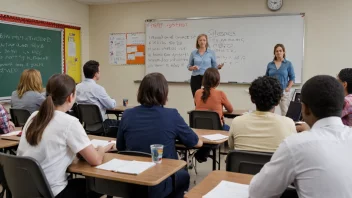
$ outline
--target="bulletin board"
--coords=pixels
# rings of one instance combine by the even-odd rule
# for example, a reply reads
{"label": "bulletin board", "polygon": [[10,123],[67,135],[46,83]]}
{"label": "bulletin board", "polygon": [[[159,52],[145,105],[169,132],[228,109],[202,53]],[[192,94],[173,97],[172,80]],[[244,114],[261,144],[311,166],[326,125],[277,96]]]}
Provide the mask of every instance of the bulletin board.
{"label": "bulletin board", "polygon": [[68,75],[72,77],[75,81],[77,83],[81,82],[81,46],[80,39],[81,41],[80,34],[80,30],[76,29],[65,28],[65,52],[66,70]]}
{"label": "bulletin board", "polygon": [[109,36],[109,63],[112,65],[132,65],[145,64],[145,33],[138,32],[134,33],[111,33]]}

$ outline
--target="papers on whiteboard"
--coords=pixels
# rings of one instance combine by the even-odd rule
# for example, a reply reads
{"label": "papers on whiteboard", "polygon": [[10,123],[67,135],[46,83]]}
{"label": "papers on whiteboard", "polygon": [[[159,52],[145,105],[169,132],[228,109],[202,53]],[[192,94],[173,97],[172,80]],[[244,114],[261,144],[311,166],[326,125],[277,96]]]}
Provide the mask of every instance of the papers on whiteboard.
{"label": "papers on whiteboard", "polygon": [[249,186],[247,185],[237,183],[233,182],[226,181],[222,180],[218,185],[205,195],[204,194],[203,198],[220,198],[218,197],[225,198],[248,198],[249,196],[249,192],[248,194],[249,188]]}
{"label": "papers on whiteboard", "polygon": [[154,166],[156,164],[152,162],[132,161],[122,160],[116,159],[112,159],[112,160],[96,167],[96,168],[106,170],[122,173],[131,174],[137,175]]}
{"label": "papers on whiteboard", "polygon": [[229,137],[221,134],[214,134],[212,135],[203,135],[203,137],[212,141],[220,140],[228,138]]}

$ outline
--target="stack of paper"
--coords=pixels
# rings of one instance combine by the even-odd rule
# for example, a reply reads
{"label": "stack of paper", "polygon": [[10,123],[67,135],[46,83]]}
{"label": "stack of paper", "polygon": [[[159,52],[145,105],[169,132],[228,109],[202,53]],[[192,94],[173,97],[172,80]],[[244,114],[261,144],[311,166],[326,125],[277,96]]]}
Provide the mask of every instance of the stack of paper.
{"label": "stack of paper", "polygon": [[91,143],[96,149],[96,147],[101,146],[103,147],[113,143],[114,144],[116,144],[116,141],[112,141],[102,140],[93,139],[92,141],[91,139]]}
{"label": "stack of paper", "polygon": [[0,136],[15,136],[19,134],[20,133],[22,132],[20,131],[15,131],[11,132]]}
{"label": "stack of paper", "polygon": [[117,159],[113,159],[108,162],[98,166],[95,168],[106,170],[122,173],[131,174],[137,175],[154,166],[156,164],[152,162],[133,161],[121,160]]}
{"label": "stack of paper", "polygon": [[204,194],[203,198],[219,198],[217,197],[226,198],[248,198],[249,196],[249,190],[248,185],[241,184],[227,181],[221,181],[217,186],[205,195]]}
{"label": "stack of paper", "polygon": [[221,134],[214,134],[212,135],[203,135],[204,138],[214,141],[228,138],[229,137]]}

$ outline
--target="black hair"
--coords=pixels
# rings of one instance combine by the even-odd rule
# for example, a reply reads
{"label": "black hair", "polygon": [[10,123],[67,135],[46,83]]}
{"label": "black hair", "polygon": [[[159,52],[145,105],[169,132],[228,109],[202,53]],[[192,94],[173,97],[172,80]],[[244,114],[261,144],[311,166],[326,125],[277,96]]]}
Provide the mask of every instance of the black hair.
{"label": "black hair", "polygon": [[99,62],[93,60],[89,60],[91,61],[86,62],[83,67],[83,70],[85,78],[90,78],[90,79],[94,78],[95,74],[99,72]]}
{"label": "black hair", "polygon": [[342,82],[346,82],[347,84],[347,90],[348,94],[352,94],[352,68],[346,68],[344,69],[343,69],[339,72],[338,77]]}
{"label": "black hair", "polygon": [[344,103],[344,90],[342,85],[334,77],[326,75],[318,75],[310,79],[303,85],[301,93],[301,100],[311,111],[314,116],[320,119],[332,116],[336,116],[340,117],[341,115]]}
{"label": "black hair", "polygon": [[139,85],[137,100],[140,104],[148,106],[158,105],[162,105],[162,106],[166,104],[168,93],[168,85],[166,80],[164,76],[160,73],[150,73],[145,76],[141,82],[140,87]]}
{"label": "black hair", "polygon": [[249,94],[250,92],[252,102],[256,104],[256,106],[257,110],[262,111],[269,111],[273,108],[278,105],[281,99],[283,90],[282,89],[280,83],[276,78],[267,76],[263,76],[258,78],[252,82],[250,87],[249,90]]}

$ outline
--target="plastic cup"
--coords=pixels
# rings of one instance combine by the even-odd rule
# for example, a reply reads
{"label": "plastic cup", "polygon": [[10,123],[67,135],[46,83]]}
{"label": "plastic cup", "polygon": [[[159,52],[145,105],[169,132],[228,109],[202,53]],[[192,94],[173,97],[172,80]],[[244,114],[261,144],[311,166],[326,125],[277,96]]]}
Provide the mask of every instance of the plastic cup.
{"label": "plastic cup", "polygon": [[128,99],[123,99],[123,106],[125,106],[125,108],[128,104]]}
{"label": "plastic cup", "polygon": [[157,163],[161,163],[162,161],[163,149],[163,145],[159,144],[154,144],[150,146],[151,150],[152,160],[152,162]]}

